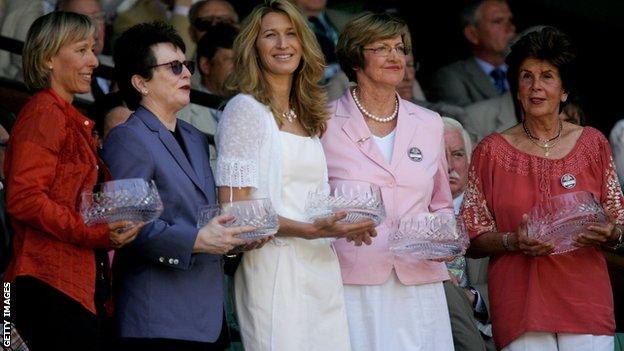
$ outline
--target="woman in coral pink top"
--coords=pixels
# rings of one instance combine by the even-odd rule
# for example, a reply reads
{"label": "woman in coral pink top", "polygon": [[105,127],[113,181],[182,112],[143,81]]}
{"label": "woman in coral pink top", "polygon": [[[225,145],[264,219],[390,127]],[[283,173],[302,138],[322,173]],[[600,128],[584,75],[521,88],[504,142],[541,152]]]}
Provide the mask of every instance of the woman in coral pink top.
{"label": "woman in coral pink top", "polygon": [[[474,255],[491,255],[488,278],[493,332],[497,347],[507,350],[576,350],[613,350],[614,319],[612,294],[605,261],[600,247],[621,244],[624,219],[623,199],[607,140],[597,130],[560,121],[558,117],[562,104],[567,100],[570,83],[569,70],[574,56],[569,37],[553,28],[547,27],[523,36],[513,47],[507,59],[510,85],[515,88],[524,119],[522,123],[500,134],[493,134],[483,140],[473,154],[468,188],[465,194],[462,215],[471,236],[471,250]],[[575,235],[573,240],[578,249],[562,254],[550,255],[555,247],[527,236],[527,214],[536,203],[553,196],[577,191],[591,192],[612,219],[612,223],[590,226],[586,232]]]}

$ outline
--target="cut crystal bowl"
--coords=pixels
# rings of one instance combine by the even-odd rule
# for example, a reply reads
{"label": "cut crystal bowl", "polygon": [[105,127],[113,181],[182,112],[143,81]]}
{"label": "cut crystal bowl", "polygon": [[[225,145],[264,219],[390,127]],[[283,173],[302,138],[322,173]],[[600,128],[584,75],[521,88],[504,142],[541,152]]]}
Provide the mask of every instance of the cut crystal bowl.
{"label": "cut crystal bowl", "polygon": [[248,240],[255,240],[262,237],[276,234],[279,228],[279,221],[277,212],[274,209],[269,198],[263,198],[261,199],[255,199],[229,202],[221,205],[221,214],[227,214],[232,215],[234,219],[225,223],[225,227],[252,226],[256,228],[253,232],[240,233],[237,237]]}
{"label": "cut crystal bowl", "polygon": [[555,248],[553,254],[559,254],[571,251],[578,248],[572,244],[572,238],[576,235],[584,231],[589,225],[606,223],[607,219],[603,209],[598,203],[591,193],[584,191],[577,191],[554,196],[534,206],[529,215],[529,219],[527,227],[529,237],[545,242],[554,244]]}
{"label": "cut crystal bowl", "polygon": [[388,241],[390,250],[397,254],[407,254],[422,259],[448,259],[463,255],[468,247],[469,240],[461,220],[457,220],[453,214],[447,213],[420,213],[415,215],[411,215],[401,218],[396,232],[390,234]]}
{"label": "cut crystal bowl", "polygon": [[140,178],[133,179],[123,179],[110,181],[98,184],[95,188],[95,191],[84,191],[81,195],[81,206],[80,211],[84,220],[87,225],[125,221],[149,223],[153,221],[159,217],[163,210],[163,205],[154,181],[146,181]]}
{"label": "cut crystal bowl", "polygon": [[328,217],[337,212],[343,211],[347,212],[347,216],[338,222],[343,223],[354,223],[363,221],[369,219],[373,221],[376,226],[380,225],[385,218],[385,210],[379,187],[371,183],[356,181],[341,181],[332,181],[328,184],[323,185],[314,190],[309,192],[305,206],[305,213],[310,221]]}

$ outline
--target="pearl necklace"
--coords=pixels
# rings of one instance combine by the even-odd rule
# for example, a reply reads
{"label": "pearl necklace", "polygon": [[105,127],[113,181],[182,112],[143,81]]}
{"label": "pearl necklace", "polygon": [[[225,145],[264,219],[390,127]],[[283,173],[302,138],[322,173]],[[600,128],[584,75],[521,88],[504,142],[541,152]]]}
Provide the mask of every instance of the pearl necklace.
{"label": "pearl necklace", "polygon": [[356,89],[358,88],[354,88],[350,91],[356,105],[362,113],[364,115],[369,118],[378,122],[383,122],[381,123],[389,122],[396,118],[398,114],[399,103],[397,95],[395,97],[395,106],[394,110],[390,116],[384,117],[379,117],[374,115],[365,109],[359,100],[357,96]]}
{"label": "pearl necklace", "polygon": [[291,107],[289,110],[283,113],[282,112],[282,117],[283,117],[288,120],[288,122],[292,123],[298,117],[294,110]]}

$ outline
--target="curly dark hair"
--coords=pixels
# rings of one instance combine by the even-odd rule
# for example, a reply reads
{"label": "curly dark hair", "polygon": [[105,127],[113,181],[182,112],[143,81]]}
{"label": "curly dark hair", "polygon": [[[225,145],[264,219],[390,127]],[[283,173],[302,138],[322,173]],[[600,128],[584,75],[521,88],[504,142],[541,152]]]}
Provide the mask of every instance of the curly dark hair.
{"label": "curly dark hair", "polygon": [[186,50],[184,42],[173,27],[166,23],[162,22],[153,22],[151,23],[144,23],[136,25],[123,32],[120,37],[116,40],[114,47],[115,78],[123,98],[130,109],[135,110],[139,105],[142,96],[134,87],[131,82],[132,76],[136,74],[148,80],[152,78],[153,74],[151,66],[156,65],[157,62],[152,50],[153,45],[164,43],[170,43],[184,52]]}
{"label": "curly dark hair", "polygon": [[[546,26],[520,36],[520,38],[511,46],[511,50],[506,59],[508,67],[507,73],[508,79],[513,96],[517,95],[519,80],[519,70],[521,65],[526,59],[531,58],[546,61],[558,69],[563,88],[566,93],[574,93],[574,81],[573,76],[576,54],[576,50],[569,36],[554,27]],[[560,109],[564,108],[562,103]]]}

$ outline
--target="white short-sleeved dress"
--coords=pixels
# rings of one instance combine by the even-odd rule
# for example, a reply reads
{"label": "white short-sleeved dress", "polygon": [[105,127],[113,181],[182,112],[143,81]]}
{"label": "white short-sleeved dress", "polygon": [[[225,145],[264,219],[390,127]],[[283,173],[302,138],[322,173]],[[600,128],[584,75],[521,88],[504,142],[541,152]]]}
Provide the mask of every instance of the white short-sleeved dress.
{"label": "white short-sleeved dress", "polygon": [[[326,239],[308,240],[290,237],[277,237],[260,249],[246,252],[235,276],[236,305],[244,346],[247,351],[263,350],[350,350],[349,335],[339,263],[330,241]],[[252,187],[252,198],[269,197],[280,216],[299,221],[305,221],[304,208],[307,193],[327,180],[326,162],[321,144],[317,137],[304,137],[279,131],[270,110],[250,96],[241,94],[233,98],[226,107],[219,124],[217,135],[217,146],[220,154],[217,163],[217,186]]]}

